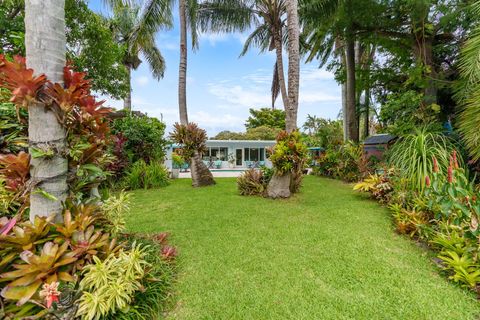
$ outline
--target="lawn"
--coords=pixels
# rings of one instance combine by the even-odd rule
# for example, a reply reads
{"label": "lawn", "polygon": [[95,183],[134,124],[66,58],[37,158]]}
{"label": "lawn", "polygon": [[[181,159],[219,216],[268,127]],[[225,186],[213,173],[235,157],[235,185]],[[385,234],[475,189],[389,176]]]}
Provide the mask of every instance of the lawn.
{"label": "lawn", "polygon": [[176,302],[169,316],[171,319],[477,319],[480,312],[480,305],[472,294],[439,276],[430,254],[410,240],[394,233],[388,210],[352,191],[350,186],[338,181],[309,176],[305,180],[302,192],[291,199],[274,201],[257,197],[244,197],[237,195],[235,179],[219,179],[216,186],[192,190],[189,180],[176,180],[168,187],[156,190],[143,190],[134,192],[133,210],[128,219],[129,230],[139,232],[151,232],[168,231],[172,233],[171,241],[179,248],[179,276],[175,286]]}

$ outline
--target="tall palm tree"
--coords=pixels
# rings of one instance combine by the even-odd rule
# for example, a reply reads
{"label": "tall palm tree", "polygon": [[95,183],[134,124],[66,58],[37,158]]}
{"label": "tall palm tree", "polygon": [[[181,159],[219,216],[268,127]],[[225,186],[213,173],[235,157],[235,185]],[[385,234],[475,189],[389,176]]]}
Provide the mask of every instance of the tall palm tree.
{"label": "tall palm tree", "polygon": [[[66,46],[64,10],[64,0],[25,0],[25,35],[26,55],[28,67],[33,69],[37,75],[43,73],[53,82],[63,83],[63,70],[66,58]],[[54,213],[60,220],[62,208],[62,202],[66,198],[68,187],[66,182],[68,165],[63,152],[58,152],[52,157],[40,157],[31,159],[31,180],[35,182],[30,197],[30,219],[33,220],[37,216],[48,216]],[[56,150],[65,150],[66,146],[65,142],[66,136],[65,131],[52,110],[39,103],[33,103],[28,107],[29,117],[29,126],[28,135],[30,147],[40,148],[47,146]],[[42,195],[38,190],[42,190],[53,196],[48,198]]]}
{"label": "tall palm tree", "polygon": [[199,11],[199,20],[203,31],[224,32],[240,31],[241,32],[254,28],[252,33],[247,38],[240,56],[244,56],[252,46],[257,46],[261,52],[276,50],[276,62],[274,68],[271,93],[272,93],[272,108],[274,108],[277,97],[281,93],[284,106],[286,108],[288,104],[283,62],[283,45],[286,41],[286,0],[207,0],[201,4]]}
{"label": "tall palm tree", "polygon": [[[188,124],[188,117],[186,91],[187,77],[187,56],[188,52],[187,31],[190,28],[192,48],[198,48],[197,25],[197,10],[198,4],[196,0],[179,0],[180,44],[179,80],[178,89],[178,98],[179,106],[180,122],[183,126]],[[206,186],[215,184],[212,173],[210,171],[204,163],[199,152],[195,151],[190,163],[190,167],[192,179],[192,185],[195,187]]]}
{"label": "tall palm tree", "polygon": [[287,19],[288,39],[288,62],[289,60],[288,69],[288,102],[286,110],[286,130],[288,133],[297,129],[298,101],[299,97],[300,66],[300,29],[298,11],[298,0],[285,0],[286,2]]}
{"label": "tall palm tree", "polygon": [[131,111],[131,74],[132,70],[136,70],[142,62],[140,54],[146,59],[152,74],[155,79],[159,80],[164,77],[165,65],[165,61],[155,42],[155,36],[159,29],[163,27],[168,28],[172,26],[172,14],[171,10],[172,2],[169,0],[150,0],[146,1],[141,5],[137,3],[132,3],[128,5],[118,0],[110,0],[109,2],[112,7],[114,15],[113,18],[114,21],[113,26],[116,38],[119,43],[125,46],[125,54],[123,60],[128,76],[128,85],[129,89],[124,100],[124,110]]}

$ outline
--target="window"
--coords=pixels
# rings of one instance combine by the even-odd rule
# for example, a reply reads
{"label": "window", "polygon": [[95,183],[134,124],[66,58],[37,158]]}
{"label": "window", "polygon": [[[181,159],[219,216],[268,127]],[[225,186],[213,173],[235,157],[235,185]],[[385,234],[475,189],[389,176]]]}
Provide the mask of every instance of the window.
{"label": "window", "polygon": [[246,148],[244,149],[245,157],[245,161],[264,161],[265,151],[265,149],[263,148]]}
{"label": "window", "polygon": [[207,147],[207,152],[203,155],[203,159],[206,160],[215,160],[228,161],[228,148],[226,147],[209,147],[208,149]]}

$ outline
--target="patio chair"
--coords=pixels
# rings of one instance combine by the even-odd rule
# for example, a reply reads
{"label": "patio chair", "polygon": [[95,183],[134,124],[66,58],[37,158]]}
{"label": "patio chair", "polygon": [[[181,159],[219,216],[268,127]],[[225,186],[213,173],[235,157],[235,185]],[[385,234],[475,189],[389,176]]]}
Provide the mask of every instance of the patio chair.
{"label": "patio chair", "polygon": [[216,160],[215,163],[216,168],[219,169],[220,169],[222,165],[222,161],[220,160]]}

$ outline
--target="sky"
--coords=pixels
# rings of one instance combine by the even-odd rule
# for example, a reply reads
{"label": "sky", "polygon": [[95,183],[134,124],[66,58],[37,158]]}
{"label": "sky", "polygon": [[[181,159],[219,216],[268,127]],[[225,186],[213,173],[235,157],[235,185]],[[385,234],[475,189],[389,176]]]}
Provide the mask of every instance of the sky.
{"label": "sky", "polygon": [[[198,123],[200,127],[205,128],[210,137],[223,130],[236,131],[245,131],[244,124],[249,115],[249,108],[257,109],[271,106],[271,82],[275,60],[274,52],[261,53],[255,47],[243,57],[239,56],[248,33],[233,33],[231,34],[201,34],[199,41],[199,49],[194,52],[188,51],[187,86],[187,104],[189,121]],[[138,110],[165,121],[168,133],[175,122],[179,121],[178,100],[179,29],[177,16],[174,11],[175,19],[174,28],[167,30],[160,30],[156,36],[156,43],[166,60],[166,70],[164,78],[158,81],[151,76],[147,62],[143,62],[138,69],[132,72],[132,110]],[[301,63],[298,124],[300,128],[308,114],[330,119],[337,119],[341,106],[341,91],[332,74],[324,69],[319,69],[317,61],[307,64]],[[89,5],[94,11],[107,15],[109,11],[102,0],[90,0]],[[121,109],[124,102],[107,99],[107,105]],[[276,100],[276,107],[283,109],[281,97]],[[286,78],[288,61],[285,54],[284,62]]]}

